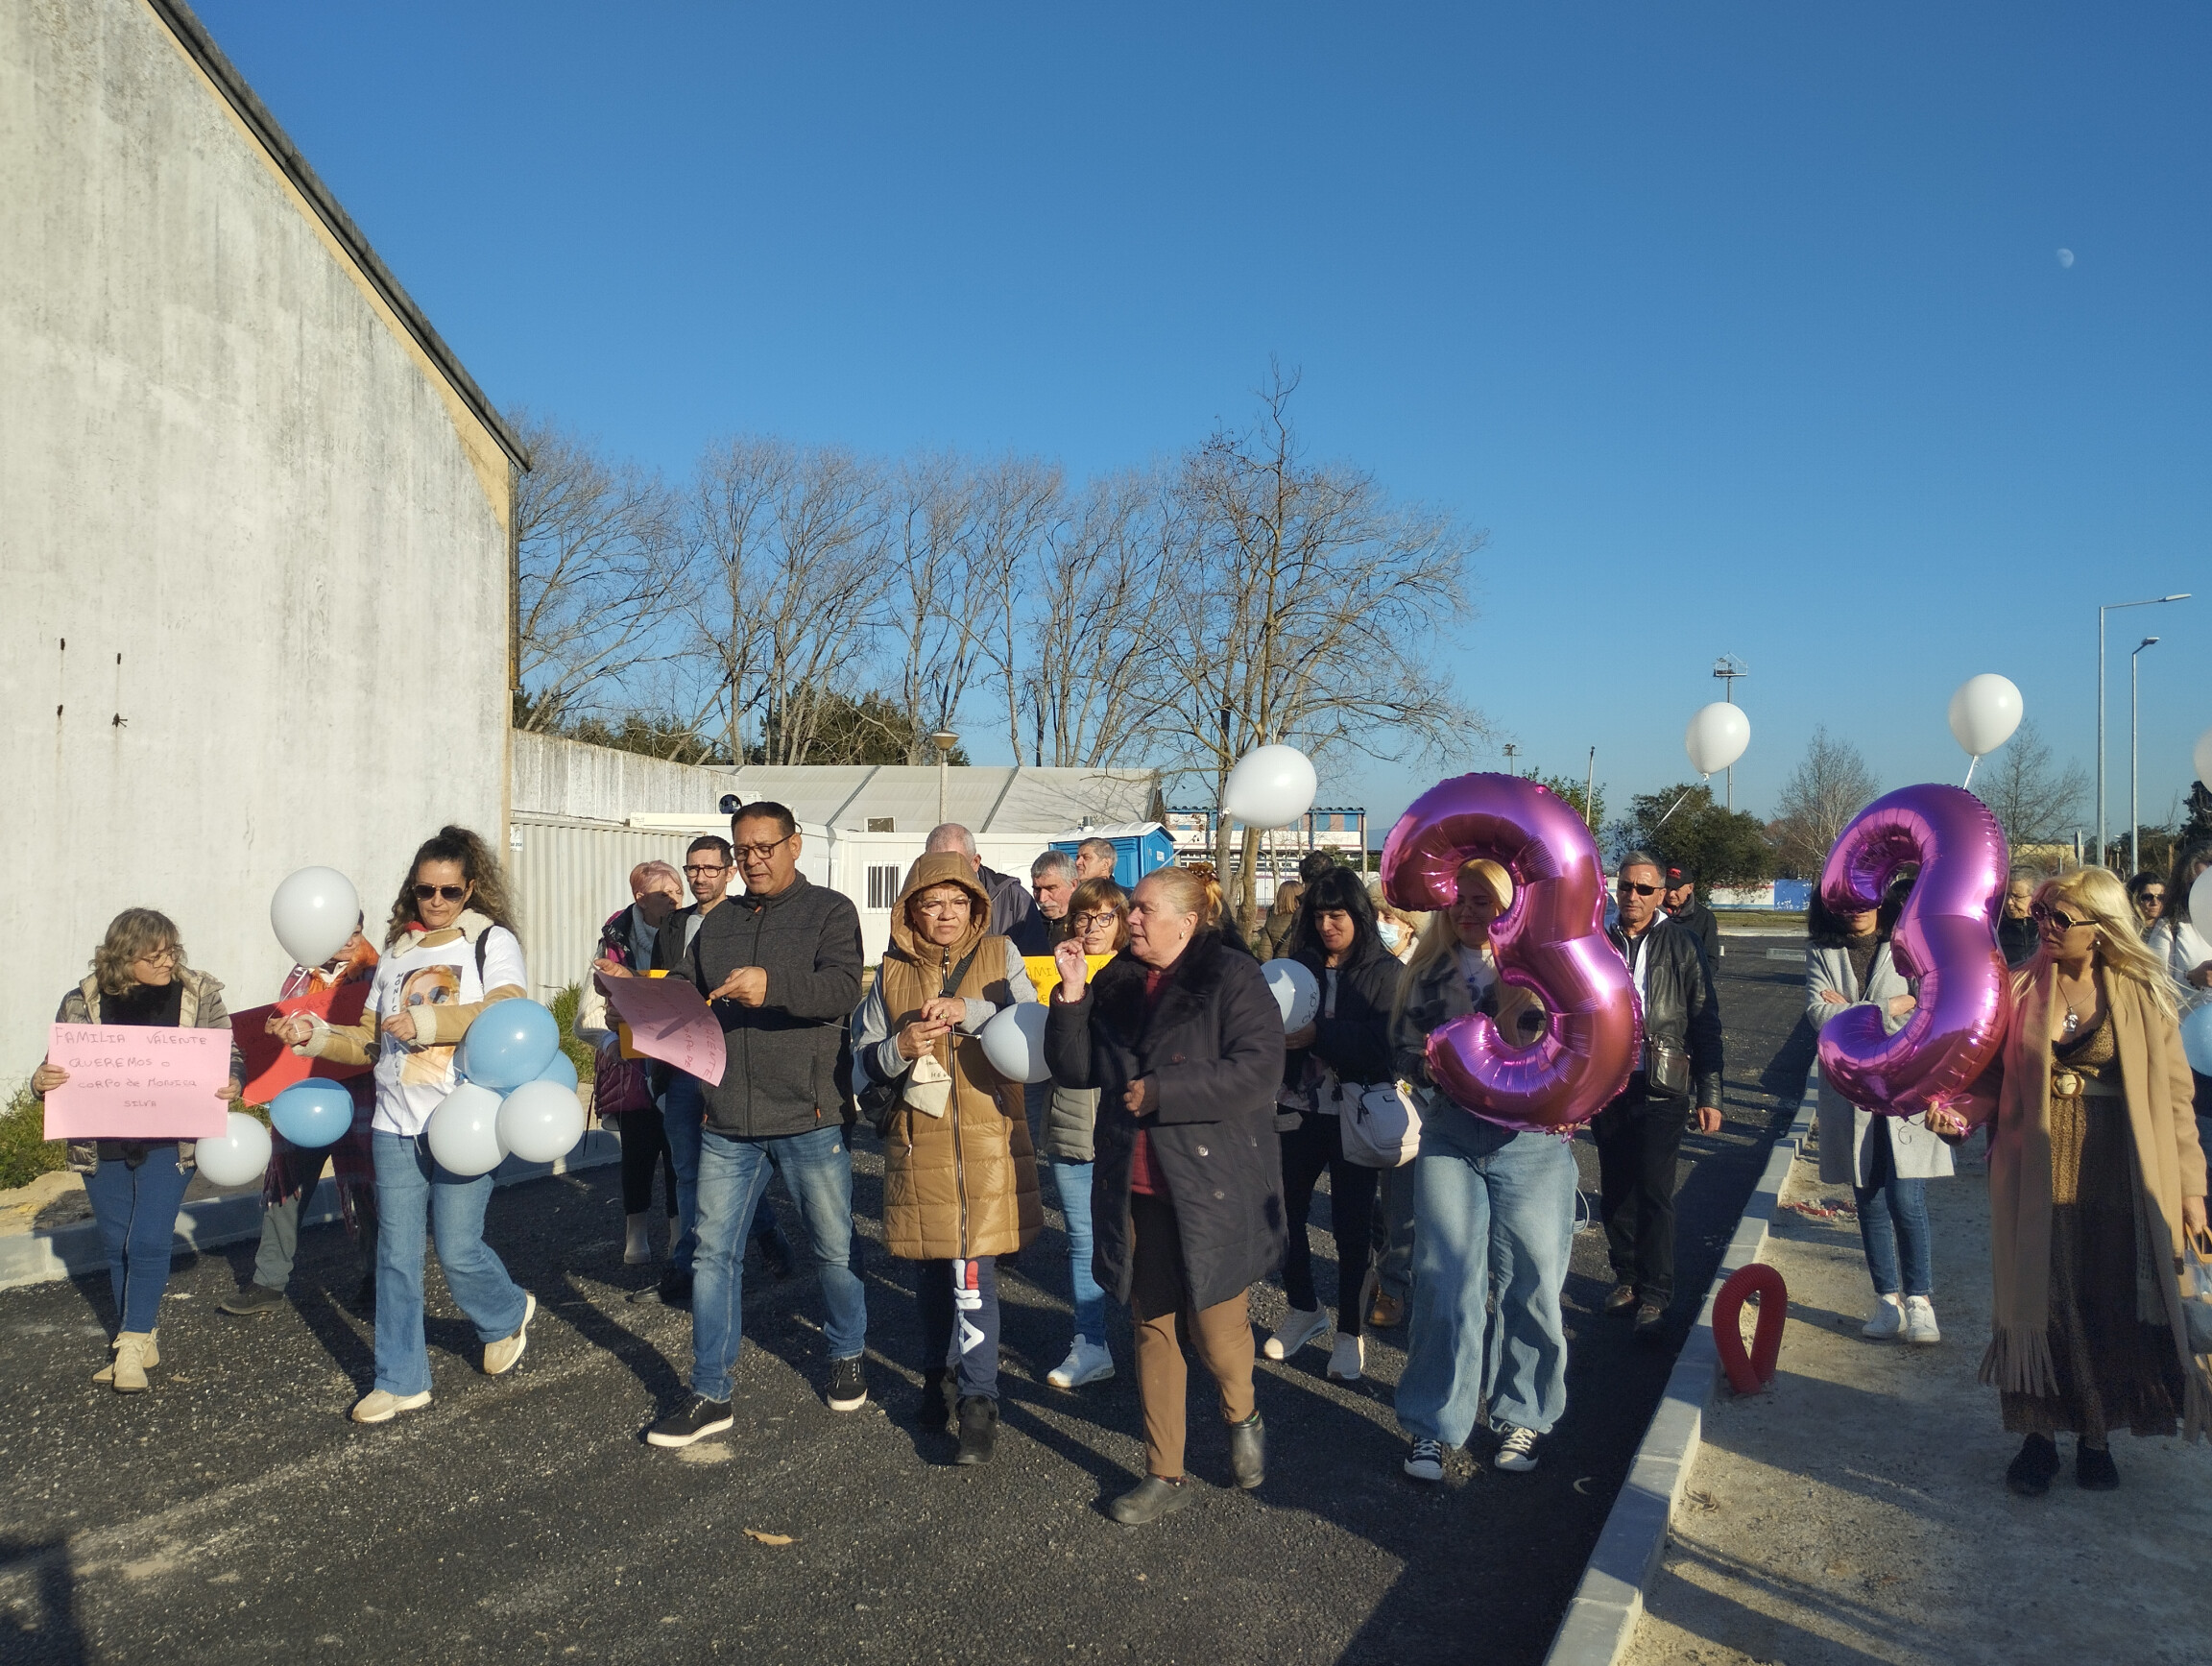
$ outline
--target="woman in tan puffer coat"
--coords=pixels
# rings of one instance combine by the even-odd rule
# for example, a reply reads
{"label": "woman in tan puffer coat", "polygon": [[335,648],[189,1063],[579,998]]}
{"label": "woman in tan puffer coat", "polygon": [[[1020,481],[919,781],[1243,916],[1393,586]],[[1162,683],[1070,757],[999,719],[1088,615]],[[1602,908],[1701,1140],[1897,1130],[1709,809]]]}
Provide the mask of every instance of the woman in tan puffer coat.
{"label": "woman in tan puffer coat", "polygon": [[1039,1232],[1043,1219],[1022,1085],[994,1069],[978,1037],[984,1026],[1002,1009],[1037,999],[1019,954],[1005,938],[988,934],[989,899],[968,859],[956,852],[924,856],[909,872],[893,915],[890,949],[852,1025],[856,1090],[898,1088],[897,1103],[880,1122],[885,1146],[884,1240],[892,1255],[920,1262],[916,1286],[925,1343],[924,1416],[933,1421],[956,1395],[961,1464],[988,1461],[994,1448],[997,1420],[998,1306],[994,1257],[1017,1251]]}

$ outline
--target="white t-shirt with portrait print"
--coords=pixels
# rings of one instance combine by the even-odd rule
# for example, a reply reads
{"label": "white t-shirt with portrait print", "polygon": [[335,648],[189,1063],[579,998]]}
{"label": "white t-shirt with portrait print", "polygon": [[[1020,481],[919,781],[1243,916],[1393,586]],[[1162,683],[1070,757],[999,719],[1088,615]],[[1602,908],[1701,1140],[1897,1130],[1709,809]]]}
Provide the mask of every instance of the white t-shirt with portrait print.
{"label": "white t-shirt with portrait print", "polygon": [[383,1020],[416,1004],[470,1004],[481,1001],[487,987],[527,986],[525,964],[517,939],[504,927],[491,926],[483,933],[483,974],[479,977],[476,945],[464,936],[434,947],[395,947],[380,960],[363,1016],[376,1025],[380,1045],[374,1067],[376,1099],[372,1126],[376,1131],[411,1137],[421,1133],[434,1111],[457,1084],[453,1045],[422,1047],[401,1042],[382,1030]]}

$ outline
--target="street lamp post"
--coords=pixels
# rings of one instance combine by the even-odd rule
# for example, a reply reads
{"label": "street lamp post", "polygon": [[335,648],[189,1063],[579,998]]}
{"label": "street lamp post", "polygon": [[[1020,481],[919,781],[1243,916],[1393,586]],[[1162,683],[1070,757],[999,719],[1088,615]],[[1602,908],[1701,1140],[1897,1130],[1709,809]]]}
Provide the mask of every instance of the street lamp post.
{"label": "street lamp post", "polygon": [[[1732,704],[1734,680],[1748,675],[1748,666],[1733,655],[1723,655],[1716,663],[1712,674],[1717,679],[1722,680],[1724,685],[1724,701]],[[1733,810],[1732,764],[1724,770],[1724,806],[1729,811]]]}
{"label": "street lamp post", "polygon": [[2139,722],[2139,657],[2142,652],[2159,640],[2158,637],[2146,637],[2130,654],[2130,684],[2129,844],[2129,877],[2140,870],[2139,848],[2139,811],[2138,789],[2139,757],[2138,730]]}
{"label": "street lamp post", "polygon": [[2105,713],[2106,696],[2105,615],[2109,612],[2128,608],[2176,602],[2190,598],[2192,592],[2177,593],[2125,603],[2101,605],[2098,611],[2098,668],[2096,797],[2097,854],[2099,866],[2106,861]]}
{"label": "street lamp post", "polygon": [[931,733],[929,739],[939,753],[939,825],[944,825],[949,819],[948,809],[949,792],[949,755],[959,740],[957,734],[948,731],[940,731]]}

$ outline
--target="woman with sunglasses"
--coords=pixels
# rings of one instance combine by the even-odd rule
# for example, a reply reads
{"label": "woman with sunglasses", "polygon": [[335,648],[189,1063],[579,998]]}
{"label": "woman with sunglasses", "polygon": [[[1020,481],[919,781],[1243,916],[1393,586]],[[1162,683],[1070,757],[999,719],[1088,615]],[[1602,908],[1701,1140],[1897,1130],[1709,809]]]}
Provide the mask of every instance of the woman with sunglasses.
{"label": "woman with sunglasses", "polygon": [[2161,922],[2167,910],[2168,894],[2165,877],[2143,870],[2135,874],[2127,883],[2127,893],[2139,928],[2147,935]]}
{"label": "woman with sunglasses", "polygon": [[[1068,1357],[1046,1376],[1048,1385],[1065,1389],[1111,1379],[1117,1371],[1106,1334],[1106,1298],[1094,1273],[1092,1204],[1097,1089],[1067,1087],[1053,1081],[1045,1112],[1040,1147],[1043,1163],[1057,1189],[1067,1228],[1075,1334]],[[1079,943],[1086,957],[1118,954],[1129,946],[1129,895],[1112,879],[1094,878],[1080,882],[1070,901],[1068,938]]]}
{"label": "woman with sunglasses", "polygon": [[[1932,1302],[1932,1240],[1926,1205],[1925,1181],[1954,1174],[1952,1147],[1929,1131],[1925,1117],[1892,1118],[1851,1103],[1823,1075],[1818,1093],[1820,1179],[1824,1184],[1849,1183],[1854,1189],[1864,1257],[1876,1295],[1862,1335],[1875,1340],[1902,1337],[1907,1343],[1932,1346],[1941,1340]],[[1893,962],[1889,934],[1911,886],[1894,891],[1882,908],[1836,914],[1815,891],[1807,911],[1810,941],[1806,954],[1807,1020],[1815,1030],[1854,1006],[1876,1006],[1887,1032],[1901,1028],[1916,1005],[1916,995]]]}
{"label": "woman with sunglasses", "polygon": [[374,1387],[351,1410],[353,1421],[373,1425],[431,1402],[431,1373],[424,1330],[423,1260],[426,1236],[433,1235],[449,1292],[478,1332],[486,1375],[503,1374],[522,1356],[536,1300],[518,1288],[481,1235],[493,1177],[454,1175],[432,1158],[424,1133],[432,1114],[459,1083],[454,1053],[473,1021],[493,1002],[524,996],[527,977],[497,862],[482,840],[467,829],[448,825],[420,847],[389,916],[381,959],[358,1025],[332,1026],[315,1015],[293,1014],[277,1032],[298,1053],[373,1067],[376,1094],[371,1135],[379,1217]]}
{"label": "woman with sunglasses", "polygon": [[[147,1369],[158,1366],[157,1333],[159,1308],[171,1268],[173,1228],[194,1166],[195,1141],[153,1138],[70,1140],[66,1166],[82,1176],[108,1259],[118,1329],[109,1343],[110,1361],[93,1378],[128,1394],[148,1388]],[[231,1029],[218,980],[187,966],[178,929],[166,916],[152,909],[131,907],[115,917],[92,958],[90,975],[65,993],[56,1016],[57,1024]],[[234,1040],[229,1047],[230,1074],[214,1097],[228,1105],[241,1098],[244,1056]],[[33,1094],[40,1099],[69,1081],[68,1071],[42,1061],[32,1077]]]}
{"label": "woman with sunglasses", "polygon": [[[2123,884],[2111,872],[2093,867],[2043,883],[2033,907],[2043,945],[2035,959],[2013,975],[2013,1011],[1996,1062],[1977,1087],[1976,1100],[1995,1099],[1989,1157],[1994,1332],[1980,1377],[2000,1389],[2004,1428],[2024,1437],[2006,1478],[2011,1491],[2030,1498],[2046,1493],[2060,1465],[2055,1435],[2075,1433],[2078,1485],[2103,1491],[2120,1485],[2108,1437],[2123,1427],[2139,1436],[2202,1435],[2212,1423],[2212,1387],[2190,1346],[2181,1259],[2184,1240],[2205,1238],[2206,1166],[2190,1106],[2191,1085],[2166,970],[2141,942]],[[1963,1134],[1967,1123],[1955,1110],[1927,1113],[1937,1133]]]}

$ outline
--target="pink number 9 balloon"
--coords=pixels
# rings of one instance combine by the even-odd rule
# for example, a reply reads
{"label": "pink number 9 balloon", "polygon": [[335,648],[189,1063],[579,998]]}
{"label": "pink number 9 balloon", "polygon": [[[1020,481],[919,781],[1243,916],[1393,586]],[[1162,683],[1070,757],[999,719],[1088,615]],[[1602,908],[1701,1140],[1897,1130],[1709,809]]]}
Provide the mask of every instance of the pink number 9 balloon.
{"label": "pink number 9 balloon", "polygon": [[1409,807],[1385,840],[1381,872],[1391,903],[1412,911],[1449,908],[1456,899],[1462,864],[1485,857],[1506,868],[1516,884],[1513,905],[1490,932],[1502,978],[1538,994],[1551,1016],[1547,1034],[1527,1049],[1508,1045],[1488,1015],[1471,1014],[1437,1028],[1427,1044],[1430,1075],[1454,1101],[1485,1120],[1521,1130],[1568,1130],[1587,1121],[1624,1088],[1641,1050],[1641,1021],[1629,971],[1603,932],[1604,881],[1597,847],[1579,815],[1549,789],[1514,776],[1481,772],[1439,783]]}
{"label": "pink number 9 balloon", "polygon": [[1890,938],[1894,962],[1903,976],[1919,978],[1917,1002],[1902,1029],[1887,1035],[1879,1009],[1863,1004],[1839,1013],[1819,1029],[1818,1057],[1823,1078],[1851,1103],[1879,1114],[1906,1116],[1962,1100],[2000,1045],[2010,1009],[2010,981],[1994,935],[1994,916],[2007,873],[2008,848],[1995,818],[1978,798],[1961,788],[1929,783],[1899,789],[1874,801],[1848,825],[1824,863],[1819,891],[1829,907],[1839,912],[1876,909],[1895,873],[1908,862],[1921,866]]}

